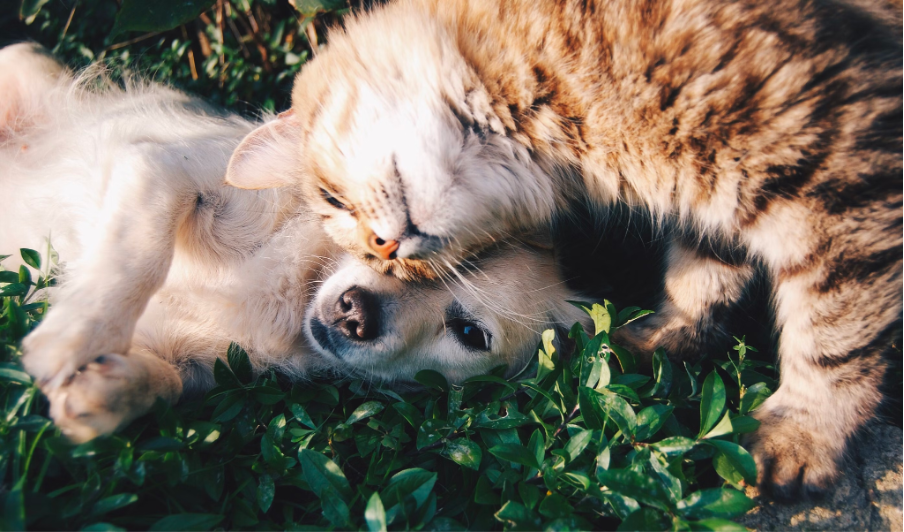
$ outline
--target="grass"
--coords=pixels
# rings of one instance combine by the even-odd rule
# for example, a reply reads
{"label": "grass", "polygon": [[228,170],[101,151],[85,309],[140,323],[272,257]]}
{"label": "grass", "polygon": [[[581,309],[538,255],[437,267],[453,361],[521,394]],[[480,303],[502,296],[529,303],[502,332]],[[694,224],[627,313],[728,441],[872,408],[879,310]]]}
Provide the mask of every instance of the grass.
{"label": "grass", "polygon": [[502,380],[502,368],[453,387],[438,373],[425,371],[417,375],[424,389],[400,395],[359,381],[291,383],[273,372],[253,377],[246,353],[234,344],[215,365],[216,387],[202,398],[173,407],[158,403],[153,412],[117,434],[76,446],[69,444],[47,418],[47,402],[19,364],[20,340],[48,310],[34,293],[53,282],[36,253],[24,250],[28,265],[17,271],[0,271],[0,480],[3,529],[115,530],[300,529],[547,529],[744,530],[730,520],[754,505],[740,489],[755,480],[755,465],[738,442],[742,434],[755,429],[758,423],[748,415],[775,387],[771,366],[749,359],[753,349],[741,339],[725,357],[703,364],[673,363],[657,352],[651,373],[638,372],[633,356],[609,340],[610,332],[645,313],[636,307],[617,311],[610,303],[581,305],[595,321],[595,332],[576,325],[569,334],[577,346],[573,357],[561,357],[552,346],[552,330],[539,340],[535,369],[516,380]]}

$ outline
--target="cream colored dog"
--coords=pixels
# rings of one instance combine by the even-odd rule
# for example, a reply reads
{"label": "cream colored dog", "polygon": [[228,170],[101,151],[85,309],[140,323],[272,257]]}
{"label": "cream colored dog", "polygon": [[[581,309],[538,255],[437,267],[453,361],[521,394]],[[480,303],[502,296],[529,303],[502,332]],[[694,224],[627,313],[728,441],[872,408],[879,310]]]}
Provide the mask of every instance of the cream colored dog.
{"label": "cream colored dog", "polygon": [[[550,250],[519,244],[499,244],[442,280],[415,284],[377,273],[341,252],[322,233],[319,222],[293,188],[249,192],[222,185],[232,149],[258,124],[210,108],[199,101],[160,85],[131,84],[123,91],[96,70],[74,77],[37,46],[22,44],[0,50],[0,194],[7,200],[0,229],[0,250],[44,249],[49,235],[62,260],[60,285],[49,296],[54,304],[46,319],[24,340],[24,364],[50,399],[52,418],[72,440],[81,441],[112,432],[148,410],[157,397],[174,403],[186,388],[206,389],[212,386],[212,364],[234,340],[248,351],[255,371],[273,367],[297,379],[319,371],[354,374],[383,381],[410,381],[419,369],[435,369],[456,382],[504,363],[516,372],[535,351],[537,332],[549,327],[566,327],[583,316],[564,301],[576,297],[562,283]],[[7,268],[20,266],[11,257],[2,264]]]}

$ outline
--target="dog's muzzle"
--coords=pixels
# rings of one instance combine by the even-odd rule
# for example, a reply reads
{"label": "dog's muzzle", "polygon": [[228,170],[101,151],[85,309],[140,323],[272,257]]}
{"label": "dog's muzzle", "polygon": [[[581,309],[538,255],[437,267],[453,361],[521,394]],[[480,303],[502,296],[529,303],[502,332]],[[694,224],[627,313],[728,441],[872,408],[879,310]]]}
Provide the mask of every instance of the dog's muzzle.
{"label": "dog's muzzle", "polygon": [[360,346],[376,340],[380,334],[380,311],[377,295],[358,287],[352,287],[341,294],[335,302],[325,302],[320,309],[320,319],[312,318],[310,326],[312,335],[323,349],[342,359],[344,347]]}

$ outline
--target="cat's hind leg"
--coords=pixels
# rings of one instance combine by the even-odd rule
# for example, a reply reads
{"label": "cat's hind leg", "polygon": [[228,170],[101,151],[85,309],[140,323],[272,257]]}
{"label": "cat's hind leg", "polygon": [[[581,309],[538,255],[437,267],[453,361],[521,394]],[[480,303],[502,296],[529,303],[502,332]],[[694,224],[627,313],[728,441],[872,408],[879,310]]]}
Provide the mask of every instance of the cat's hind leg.
{"label": "cat's hind leg", "polygon": [[723,329],[730,307],[741,298],[754,275],[754,267],[746,262],[746,252],[741,249],[716,244],[709,239],[698,240],[679,234],[671,239],[666,260],[666,269],[663,299],[655,313],[618,330],[613,338],[615,342],[627,348],[640,358],[648,358],[655,349],[662,347],[670,357],[699,357],[727,334]]}

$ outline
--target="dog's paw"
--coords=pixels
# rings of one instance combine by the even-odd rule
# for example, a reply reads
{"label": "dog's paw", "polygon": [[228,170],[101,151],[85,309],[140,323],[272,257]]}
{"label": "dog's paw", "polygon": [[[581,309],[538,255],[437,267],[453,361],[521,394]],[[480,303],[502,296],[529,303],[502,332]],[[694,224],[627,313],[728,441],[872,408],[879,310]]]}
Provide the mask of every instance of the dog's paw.
{"label": "dog's paw", "polygon": [[70,440],[79,443],[113,432],[149,410],[156,398],[147,368],[136,357],[117,354],[106,354],[97,357],[89,363],[81,367],[59,386],[46,392],[51,404],[50,413],[55,423]]}
{"label": "dog's paw", "polygon": [[782,501],[819,498],[833,485],[838,476],[838,465],[844,449],[844,438],[834,438],[815,427],[805,412],[763,407],[754,414],[762,425],[746,439],[745,444],[756,462],[758,474],[758,486],[760,491]]}

